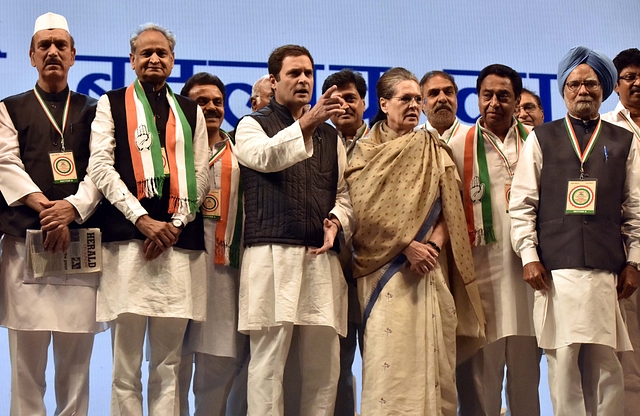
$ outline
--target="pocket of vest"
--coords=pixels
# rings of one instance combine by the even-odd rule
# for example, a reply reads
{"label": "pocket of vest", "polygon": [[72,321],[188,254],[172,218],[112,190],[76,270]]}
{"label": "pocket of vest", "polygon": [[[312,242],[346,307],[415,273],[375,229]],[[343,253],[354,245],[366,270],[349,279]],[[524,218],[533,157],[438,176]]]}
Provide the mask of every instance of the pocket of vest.
{"label": "pocket of vest", "polygon": [[560,218],[548,221],[539,223],[538,225],[540,229],[544,229],[552,227],[558,227],[563,225],[564,218]]}

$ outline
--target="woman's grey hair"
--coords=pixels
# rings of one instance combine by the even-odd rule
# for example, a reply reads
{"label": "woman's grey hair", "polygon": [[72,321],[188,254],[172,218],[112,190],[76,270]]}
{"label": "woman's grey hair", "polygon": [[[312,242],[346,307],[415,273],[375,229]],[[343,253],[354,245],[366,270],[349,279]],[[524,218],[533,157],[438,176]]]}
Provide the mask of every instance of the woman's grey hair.
{"label": "woman's grey hair", "polygon": [[146,31],[150,30],[154,30],[163,34],[167,39],[169,43],[170,51],[173,52],[176,43],[176,39],[174,34],[169,30],[155,23],[147,23],[138,27],[131,35],[130,39],[131,53],[135,53],[137,45],[137,41],[140,34]]}

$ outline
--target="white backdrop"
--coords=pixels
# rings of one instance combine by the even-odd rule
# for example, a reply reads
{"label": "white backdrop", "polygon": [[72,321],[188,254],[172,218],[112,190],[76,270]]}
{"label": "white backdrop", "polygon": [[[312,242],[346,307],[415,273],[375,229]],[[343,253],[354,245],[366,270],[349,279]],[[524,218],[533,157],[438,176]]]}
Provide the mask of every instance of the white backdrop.
{"label": "white backdrop", "polygon": [[[232,2],[174,1],[66,1],[25,0],[4,2],[0,22],[0,97],[18,93],[33,87],[37,74],[29,64],[28,49],[35,18],[46,10],[66,15],[77,46],[77,62],[70,75],[71,88],[96,96],[107,90],[123,86],[133,81],[134,75],[128,63],[128,36],[141,23],[156,22],[174,31],[177,37],[176,66],[170,82],[177,91],[192,73],[205,70],[216,74],[227,84],[229,101],[224,129],[232,129],[237,119],[249,111],[248,100],[252,83],[266,72],[266,61],[273,48],[286,43],[302,44],[310,50],[316,62],[316,91],[328,74],[346,66],[360,70],[368,81],[371,98],[378,75],[390,66],[404,66],[420,77],[429,70],[443,69],[455,75],[461,89],[459,116],[464,122],[472,122],[478,115],[475,76],[484,66],[494,63],[508,64],[522,74],[525,86],[540,93],[549,120],[561,117],[565,110],[555,80],[558,62],[568,49],[579,44],[600,50],[612,57],[622,49],[639,45],[640,27],[635,20],[640,14],[640,3],[636,0],[563,0],[504,1],[500,0],[435,2],[414,0],[382,1],[340,1],[336,0],[292,2],[280,0],[266,2],[242,0]],[[604,104],[603,110],[614,109],[615,95]],[[375,105],[366,112],[366,119],[375,114]]]}
{"label": "white backdrop", "polygon": [[[172,30],[177,36],[176,67],[170,81],[174,90],[180,90],[185,80],[194,72],[207,71],[216,74],[228,85],[228,104],[223,128],[232,130],[237,119],[249,111],[248,100],[252,83],[266,72],[266,59],[275,47],[288,43],[302,44],[309,49],[316,61],[316,93],[327,75],[346,66],[360,70],[369,84],[368,103],[372,102],[377,78],[387,67],[402,66],[414,72],[418,78],[432,69],[444,69],[455,76],[460,88],[458,116],[467,124],[478,117],[475,77],[482,68],[495,62],[509,65],[521,73],[526,87],[541,94],[547,120],[563,117],[565,110],[555,82],[558,61],[573,46],[582,45],[598,49],[613,58],[621,49],[640,46],[640,2],[636,0],[529,0],[465,0],[436,1],[400,0],[343,1],[335,0],[290,2],[285,0],[260,1],[248,0],[222,1],[117,0],[103,1],[3,0],[0,15],[0,98],[33,88],[38,75],[28,60],[28,49],[36,16],[51,10],[66,16],[76,43],[78,57],[70,75],[70,87],[97,97],[104,91],[126,85],[135,78],[128,62],[129,34],[141,23],[156,22]],[[107,415],[110,363],[108,334],[101,334],[97,343],[104,346],[93,362],[91,414]],[[9,372],[6,331],[0,332],[0,415],[8,414]],[[603,112],[613,109],[617,100],[615,93],[603,106]],[[371,118],[376,110],[375,104],[364,115]],[[49,404],[49,415],[55,409]]]}

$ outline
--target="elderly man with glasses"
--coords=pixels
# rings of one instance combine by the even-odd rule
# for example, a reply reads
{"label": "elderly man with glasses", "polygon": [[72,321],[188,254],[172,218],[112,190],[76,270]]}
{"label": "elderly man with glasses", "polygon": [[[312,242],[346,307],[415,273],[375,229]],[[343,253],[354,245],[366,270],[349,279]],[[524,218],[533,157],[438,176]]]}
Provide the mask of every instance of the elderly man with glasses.
{"label": "elderly man with glasses", "polygon": [[[570,49],[558,66],[558,86],[569,112],[564,118],[538,127],[529,136],[522,153],[511,191],[512,243],[524,266],[524,279],[535,289],[534,318],[539,346],[545,349],[549,368],[549,382],[555,415],[623,415],[623,372],[615,352],[632,350],[617,299],[627,298],[637,289],[640,254],[640,191],[636,185],[640,179],[640,166],[638,160],[638,143],[631,132],[602,120],[599,114],[600,103],[612,93],[618,75],[613,62],[603,54],[584,47]],[[579,355],[583,360],[586,372],[580,372]]]}

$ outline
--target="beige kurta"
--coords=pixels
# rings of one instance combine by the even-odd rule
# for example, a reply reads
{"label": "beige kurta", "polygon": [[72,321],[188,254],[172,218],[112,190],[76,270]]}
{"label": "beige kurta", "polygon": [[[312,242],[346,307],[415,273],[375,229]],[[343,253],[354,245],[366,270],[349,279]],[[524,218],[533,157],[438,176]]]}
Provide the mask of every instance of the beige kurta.
{"label": "beige kurta", "polygon": [[[183,348],[183,355],[190,353],[201,353],[224,357],[230,357],[235,358],[237,354],[237,343],[243,343],[245,337],[237,332],[239,270],[228,265],[215,264],[215,237],[218,220],[211,218],[204,218],[204,235],[206,255],[207,314],[205,322],[190,322],[185,337],[185,344]],[[209,182],[211,190],[220,190],[222,185],[222,158],[218,158],[209,170]],[[231,200],[227,222],[234,226],[236,217],[236,207]],[[238,185],[239,169],[236,162],[233,166],[234,174],[231,180],[231,186],[237,189]],[[225,145],[232,146],[231,142],[222,141],[216,144],[215,148],[210,150],[210,161],[215,152]],[[231,242],[227,241],[224,245],[228,248]]]}
{"label": "beige kurta", "polygon": [[[519,158],[517,142],[519,138],[517,131],[518,127],[514,121],[503,142],[490,131],[480,126],[484,138],[487,166],[490,182],[490,194],[494,233],[497,241],[486,245],[479,245],[472,248],[478,286],[487,322],[486,335],[488,343],[510,336],[535,336],[533,321],[533,290],[523,279],[523,268],[521,260],[512,249],[510,240],[511,224],[505,192],[506,187],[511,185],[512,173],[517,167]],[[464,182],[464,174],[465,136],[456,136],[449,142],[457,168]],[[510,171],[494,146],[507,158],[511,169]],[[477,137],[474,137],[473,146],[477,146]]]}
{"label": "beige kurta", "polygon": [[[242,260],[239,302],[239,331],[244,332],[280,325],[285,322],[291,322],[297,325],[316,325],[333,327],[340,336],[347,336],[347,287],[337,254],[333,250],[317,255],[311,255],[307,247],[281,244],[261,244],[245,248]],[[239,123],[236,133],[236,152],[239,162],[261,172],[280,171],[312,156],[312,149],[307,149],[299,123],[295,122],[272,137],[268,137],[257,122],[252,117],[246,117]],[[352,211],[343,174],[346,163],[346,153],[343,145],[337,145],[338,179],[335,207],[329,212],[340,220],[345,237],[350,238],[352,224]]]}
{"label": "beige kurta", "polygon": [[[37,331],[41,330],[74,333],[95,333],[103,331],[107,328],[104,323],[96,322],[95,305],[96,290],[94,282],[99,278],[99,274],[84,274],[71,276],[74,284],[26,284],[22,281],[29,273],[26,269],[26,253],[24,239],[6,235],[1,239],[0,252],[2,256],[2,261],[0,269],[0,301],[4,306],[0,311],[0,325],[16,330]],[[78,285],[85,278],[90,285]]]}
{"label": "beige kurta", "polygon": [[[97,296],[97,319],[101,321],[112,321],[124,312],[153,317],[185,318],[200,321],[205,320],[206,306],[206,285],[205,252],[198,250],[188,250],[171,247],[154,260],[145,262],[142,239],[103,243],[103,272]],[[127,188],[115,167],[115,127],[109,97],[103,94],[98,103],[96,117],[92,123],[91,152],[88,174],[95,179],[96,185],[109,201],[122,212],[125,217],[134,224],[140,216],[147,214],[137,198]],[[196,123],[193,140],[195,175],[198,192],[198,205],[202,202],[208,190],[208,162],[206,124],[201,109],[197,106]],[[193,212],[189,215],[175,213],[174,217],[186,224],[196,216]]]}

